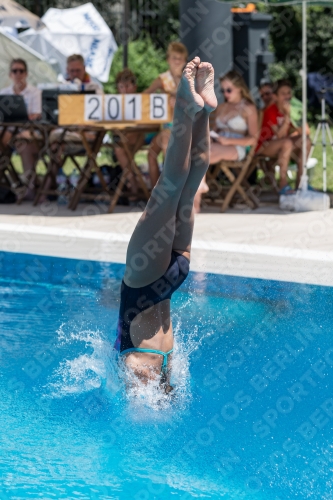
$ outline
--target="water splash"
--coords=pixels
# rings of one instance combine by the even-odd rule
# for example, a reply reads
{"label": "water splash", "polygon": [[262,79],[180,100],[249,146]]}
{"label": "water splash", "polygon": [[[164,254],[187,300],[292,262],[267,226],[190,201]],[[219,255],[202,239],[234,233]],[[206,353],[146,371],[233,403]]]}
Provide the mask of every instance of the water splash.
{"label": "water splash", "polygon": [[103,332],[81,327],[71,322],[62,324],[57,332],[57,347],[62,349],[66,357],[51,374],[45,387],[47,396],[54,398],[61,398],[81,394],[95,389],[102,388],[111,400],[119,393],[125,404],[131,408],[135,407],[135,411],[131,412],[141,419],[145,418],[146,410],[148,416],[151,416],[150,411],[166,410],[170,407],[175,406],[185,409],[191,401],[190,374],[190,364],[189,353],[193,350],[194,334],[186,335],[182,329],[182,322],[178,319],[175,323],[174,333],[175,339],[172,361],[171,384],[174,388],[171,393],[165,394],[160,388],[159,379],[150,381],[147,385],[139,384],[137,378],[126,367],[122,358],[119,358],[113,348],[113,343],[106,339]]}
{"label": "water splash", "polygon": [[49,391],[49,395],[54,398],[59,398],[72,395],[78,395],[88,391],[102,387],[107,387],[110,392],[114,393],[121,389],[117,375],[118,369],[112,344],[109,342],[99,330],[95,331],[91,329],[83,329],[76,325],[72,321],[61,325],[57,332],[58,338],[57,346],[63,349],[66,357],[53,372],[50,377],[46,387]]}
{"label": "water splash", "polygon": [[127,413],[134,415],[139,419],[151,418],[151,409],[155,412],[166,411],[170,408],[176,408],[180,410],[187,410],[192,400],[190,362],[192,353],[199,348],[203,340],[215,332],[205,328],[205,322],[199,318],[196,326],[187,326],[188,310],[197,299],[190,294],[186,298],[173,313],[172,318],[174,330],[174,348],[171,360],[171,376],[170,383],[173,388],[172,392],[168,394],[161,390],[159,378],[150,381],[146,384],[138,383],[137,377],[127,369],[123,358],[118,356],[113,347],[113,338],[111,343],[104,332],[90,328],[83,324],[80,325],[72,321],[62,324],[57,332],[57,347],[62,348],[66,357],[53,372],[46,387],[51,397],[56,398],[77,395],[99,388],[103,390],[111,401],[120,398],[129,411]]}

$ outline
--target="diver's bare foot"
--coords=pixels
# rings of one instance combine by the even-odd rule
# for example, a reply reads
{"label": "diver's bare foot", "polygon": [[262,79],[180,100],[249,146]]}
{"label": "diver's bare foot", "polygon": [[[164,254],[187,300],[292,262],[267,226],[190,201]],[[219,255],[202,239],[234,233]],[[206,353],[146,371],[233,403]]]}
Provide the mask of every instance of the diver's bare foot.
{"label": "diver's bare foot", "polygon": [[187,64],[185,68],[178,88],[177,95],[177,104],[181,106],[189,117],[193,119],[196,113],[202,110],[204,106],[204,101],[202,97],[196,92],[195,85],[195,79],[197,74],[197,70],[200,63],[200,57],[196,57]]}
{"label": "diver's bare foot", "polygon": [[217,106],[217,100],[214,89],[214,68],[210,63],[206,62],[201,62],[198,67],[196,77],[196,89],[198,93],[202,98],[204,102],[204,107],[206,111],[210,112],[214,110]]}

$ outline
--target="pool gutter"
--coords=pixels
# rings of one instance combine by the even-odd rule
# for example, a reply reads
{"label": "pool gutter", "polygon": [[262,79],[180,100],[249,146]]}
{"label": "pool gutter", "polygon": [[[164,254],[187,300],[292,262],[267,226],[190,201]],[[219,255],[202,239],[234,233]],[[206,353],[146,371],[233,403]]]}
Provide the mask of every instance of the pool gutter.
{"label": "pool gutter", "polygon": [[[333,210],[323,213],[314,213],[285,215],[257,214],[201,214],[197,216],[192,249],[191,271],[205,272],[320,285],[333,286]],[[128,213],[75,218],[14,216],[0,215],[0,250],[12,252],[54,256],[90,260],[124,263],[129,238],[141,213]]]}

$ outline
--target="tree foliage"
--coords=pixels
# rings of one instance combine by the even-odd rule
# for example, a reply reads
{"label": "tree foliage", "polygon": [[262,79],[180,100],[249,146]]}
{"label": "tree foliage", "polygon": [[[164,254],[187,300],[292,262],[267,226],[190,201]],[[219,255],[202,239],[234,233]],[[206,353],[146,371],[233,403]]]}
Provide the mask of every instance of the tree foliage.
{"label": "tree foliage", "polygon": [[[157,78],[159,74],[165,71],[168,67],[166,60],[166,55],[164,50],[156,48],[149,37],[145,37],[129,43],[128,52],[128,66],[137,77],[138,91],[140,92],[147,88],[155,78]],[[112,64],[109,80],[104,86],[105,91],[109,93],[116,93],[116,88],[115,81],[117,73],[123,69],[123,50],[120,46],[114,57]]]}
{"label": "tree foliage", "polygon": [[149,35],[156,47],[165,50],[170,42],[178,38],[180,28],[179,11],[179,0],[129,0],[131,15],[131,23],[135,34],[142,33]]}
{"label": "tree foliage", "polygon": [[[270,4],[260,8],[274,16],[270,26],[271,49],[275,54],[276,62],[270,66],[270,73],[272,80],[284,77],[289,78],[295,86],[296,91],[300,92],[301,86],[301,79],[300,72],[302,65],[302,11],[300,6],[278,6]],[[331,32],[333,8],[329,7],[315,6],[311,6],[307,8],[307,66],[308,72],[319,72],[323,74],[333,73],[333,41]]]}

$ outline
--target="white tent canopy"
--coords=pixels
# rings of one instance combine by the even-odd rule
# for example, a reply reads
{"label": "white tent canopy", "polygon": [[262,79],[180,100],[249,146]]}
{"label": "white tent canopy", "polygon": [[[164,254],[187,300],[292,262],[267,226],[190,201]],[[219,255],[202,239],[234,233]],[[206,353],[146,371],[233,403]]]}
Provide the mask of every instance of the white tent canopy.
{"label": "white tent canopy", "polygon": [[28,80],[30,84],[37,86],[38,83],[57,82],[57,73],[43,57],[38,53],[26,46],[16,38],[7,33],[5,29],[0,28],[0,51],[1,55],[0,62],[0,89],[10,85],[11,81],[9,77],[9,67],[10,63],[13,58],[22,58],[27,62],[28,68]]}
{"label": "white tent canopy", "polygon": [[42,19],[47,28],[37,31],[30,29],[24,32],[19,35],[20,40],[42,54],[47,59],[57,59],[63,74],[66,75],[66,58],[73,54],[81,54],[85,60],[87,72],[92,76],[103,82],[108,80],[112,60],[117,47],[113,34],[101,16],[91,2],[78,7],[69,9],[49,9]]}
{"label": "white tent canopy", "polygon": [[21,42],[27,47],[32,49],[47,60],[49,64],[57,68],[57,72],[65,76],[66,68],[66,56],[62,53],[52,44],[51,38],[51,34],[46,28],[37,32],[31,29],[21,33],[18,37]]}
{"label": "white tent canopy", "polygon": [[30,28],[38,29],[44,26],[39,17],[27,10],[23,6],[16,2],[12,0],[0,0],[0,25],[1,27],[5,26],[15,28],[25,28],[32,27]]}

